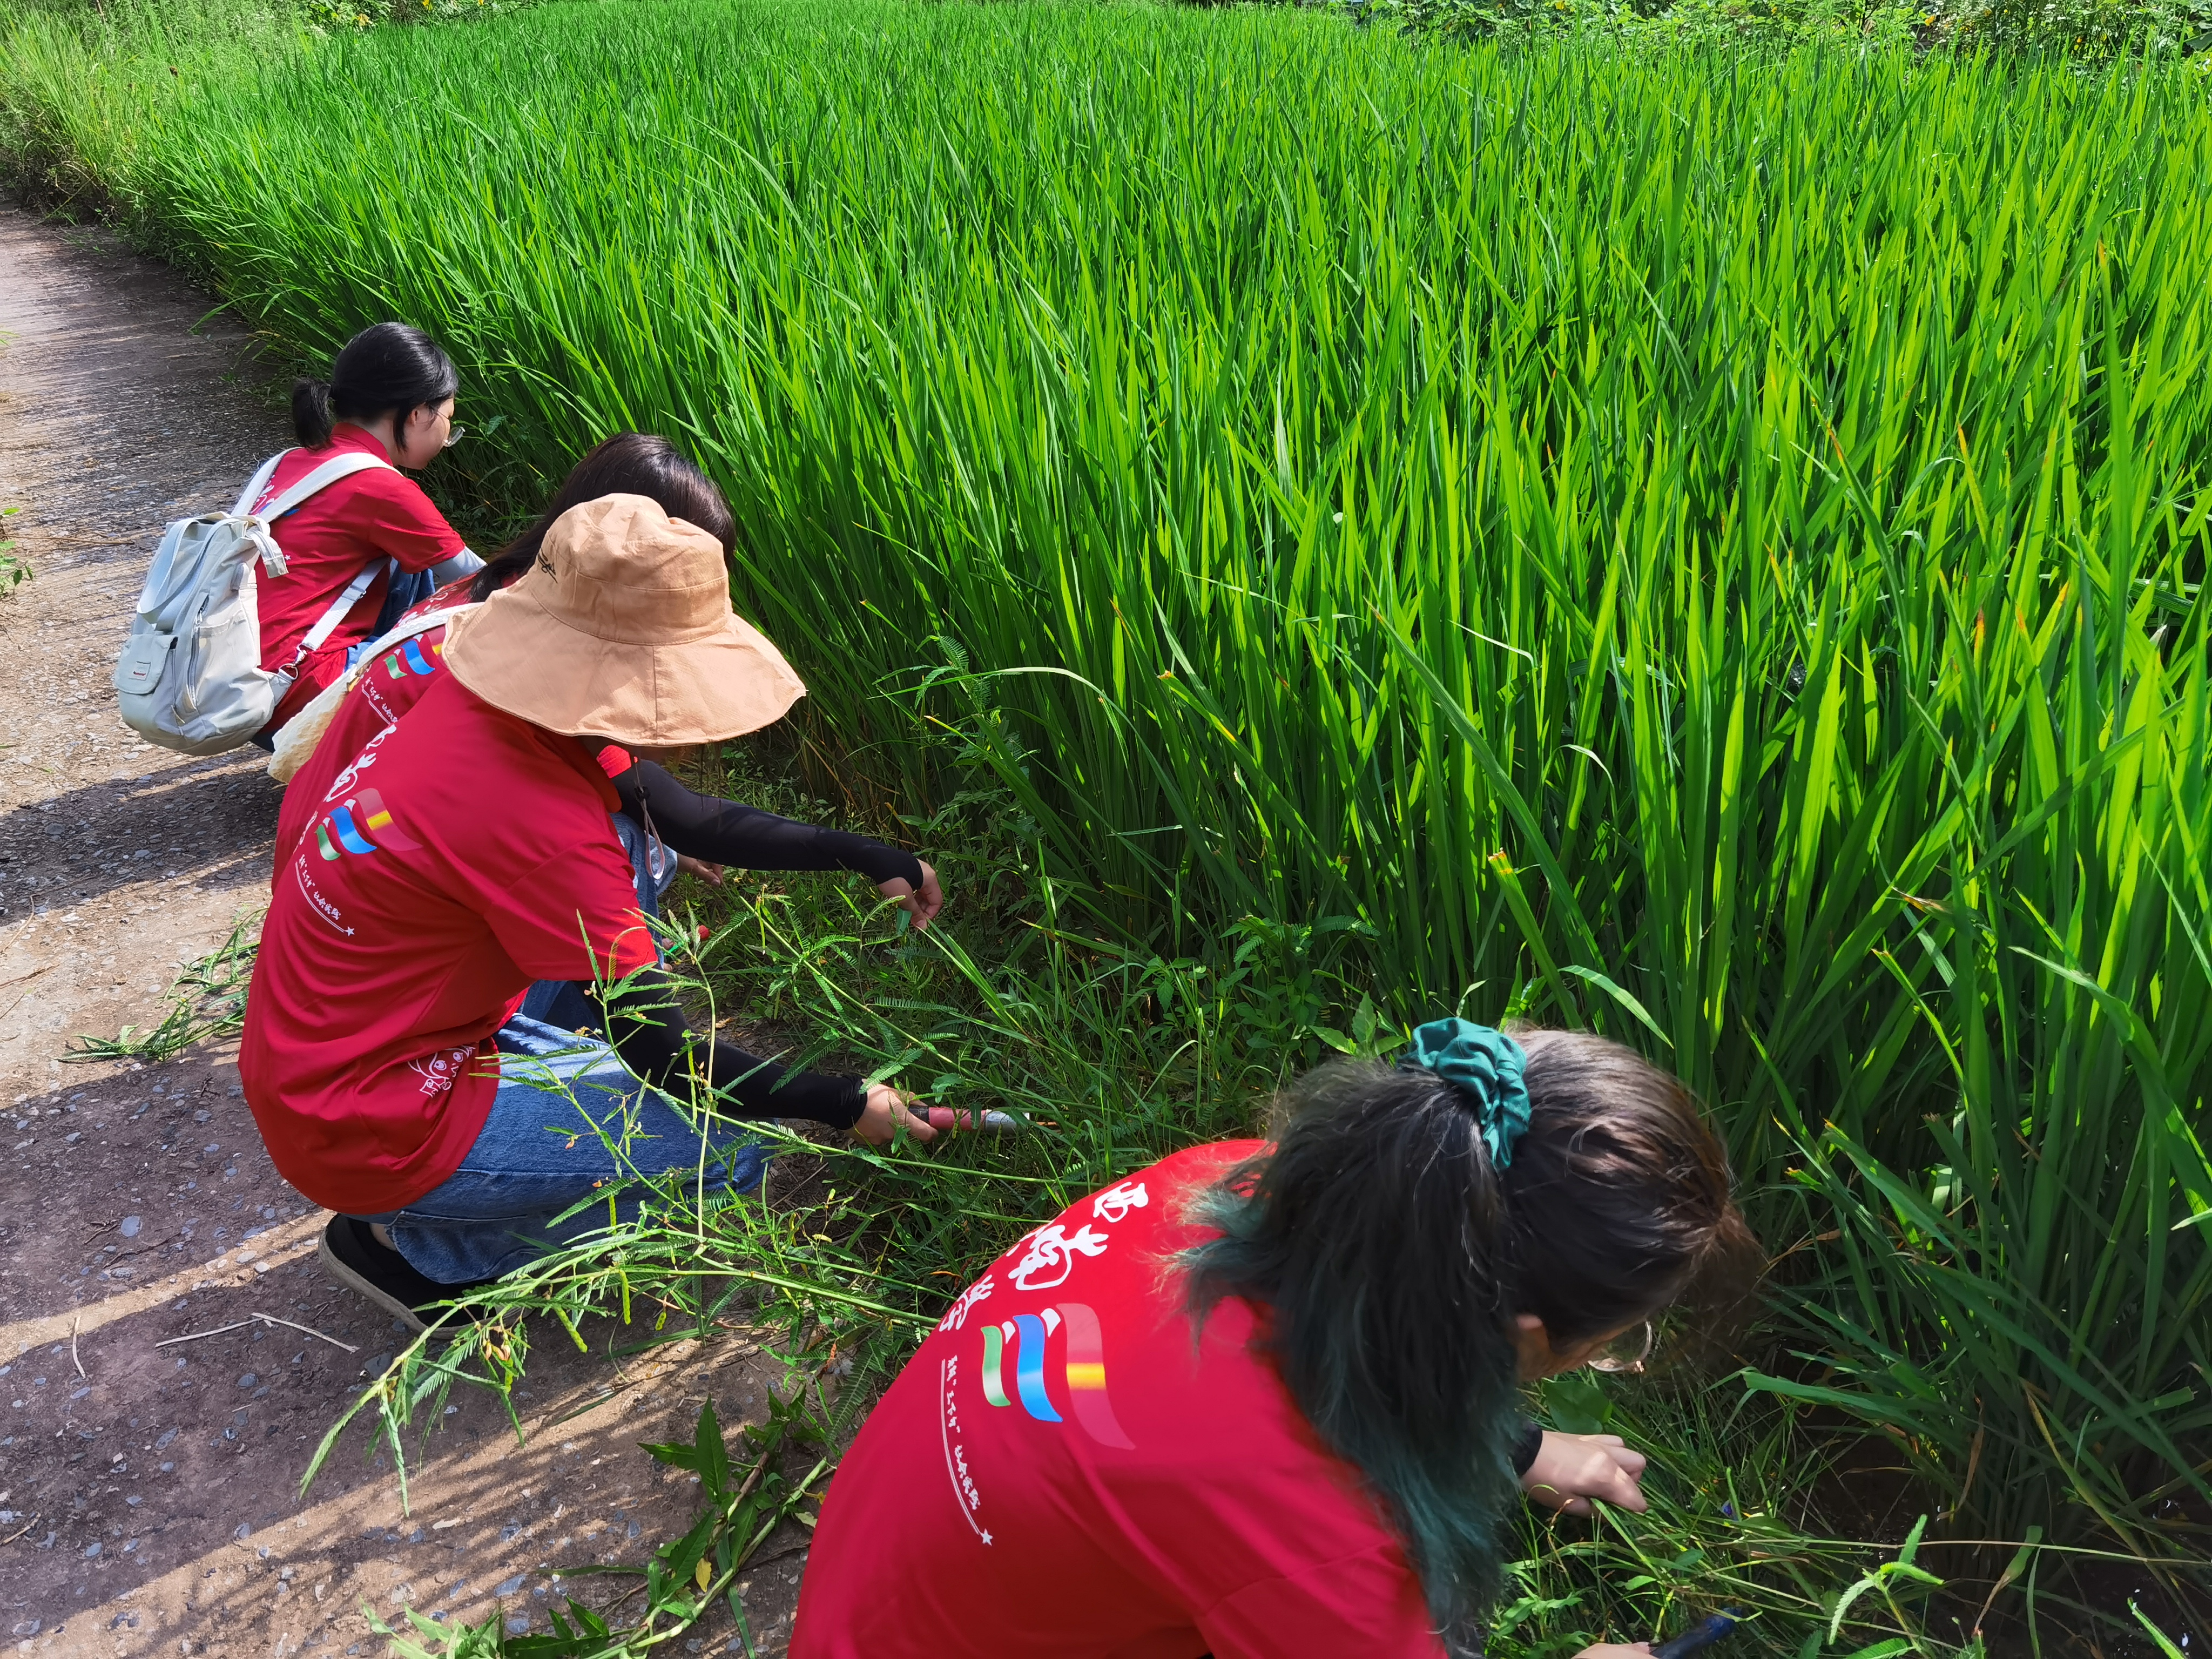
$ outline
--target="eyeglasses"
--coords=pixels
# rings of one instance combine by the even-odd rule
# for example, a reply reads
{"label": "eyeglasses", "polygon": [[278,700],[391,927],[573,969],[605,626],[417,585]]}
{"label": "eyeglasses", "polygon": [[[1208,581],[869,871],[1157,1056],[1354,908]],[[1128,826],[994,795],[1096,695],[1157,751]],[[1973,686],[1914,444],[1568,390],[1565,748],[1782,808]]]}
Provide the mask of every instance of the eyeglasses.
{"label": "eyeglasses", "polygon": [[1585,1364],[1590,1369],[1607,1373],[1641,1373],[1656,1343],[1654,1324],[1646,1320],[1639,1331],[1628,1331],[1602,1345]]}
{"label": "eyeglasses", "polygon": [[462,426],[456,425],[450,427],[448,434],[443,441],[441,448],[449,448],[466,435],[467,428]]}

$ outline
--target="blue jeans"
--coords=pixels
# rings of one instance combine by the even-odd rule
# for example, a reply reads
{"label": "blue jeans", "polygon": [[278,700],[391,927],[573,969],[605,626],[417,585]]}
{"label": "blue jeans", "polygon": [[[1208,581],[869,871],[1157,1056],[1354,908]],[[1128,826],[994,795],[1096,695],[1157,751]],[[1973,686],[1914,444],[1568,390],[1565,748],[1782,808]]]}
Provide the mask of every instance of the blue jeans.
{"label": "blue jeans", "polygon": [[[532,987],[520,1011],[495,1036],[501,1073],[489,1115],[458,1170],[437,1188],[398,1212],[360,1218],[387,1224],[393,1243],[410,1266],[434,1282],[457,1284],[499,1276],[545,1251],[605,1229],[611,1218],[634,1220],[643,1203],[639,1183],[679,1171],[717,1192],[756,1192],[765,1173],[769,1155],[756,1138],[725,1124],[696,1121],[689,1109],[634,1078],[599,1034],[599,1009],[579,985],[546,981]],[[614,825],[631,858],[641,906],[650,916],[674,872],[674,857],[618,814]],[[590,1200],[579,1213],[556,1219]]]}

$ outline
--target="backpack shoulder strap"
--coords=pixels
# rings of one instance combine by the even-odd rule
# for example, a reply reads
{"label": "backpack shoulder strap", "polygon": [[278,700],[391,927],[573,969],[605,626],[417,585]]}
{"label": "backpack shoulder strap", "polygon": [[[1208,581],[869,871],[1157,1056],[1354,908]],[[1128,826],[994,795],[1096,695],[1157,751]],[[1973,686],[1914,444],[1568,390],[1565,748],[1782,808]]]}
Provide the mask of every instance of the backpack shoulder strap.
{"label": "backpack shoulder strap", "polygon": [[269,523],[289,512],[326,487],[355,474],[372,469],[397,470],[385,459],[355,451],[325,462],[293,484],[254,516]]}
{"label": "backpack shoulder strap", "polygon": [[301,641],[293,661],[293,667],[307,656],[321,647],[369,588],[377,575],[388,567],[397,569],[397,560],[374,558],[368,562],[343,591],[333,600]]}
{"label": "backpack shoulder strap", "polygon": [[272,456],[259,467],[246,485],[230,514],[234,518],[242,518],[247,515],[254,502],[268,485],[276,468],[285,457],[294,452],[288,448]]}

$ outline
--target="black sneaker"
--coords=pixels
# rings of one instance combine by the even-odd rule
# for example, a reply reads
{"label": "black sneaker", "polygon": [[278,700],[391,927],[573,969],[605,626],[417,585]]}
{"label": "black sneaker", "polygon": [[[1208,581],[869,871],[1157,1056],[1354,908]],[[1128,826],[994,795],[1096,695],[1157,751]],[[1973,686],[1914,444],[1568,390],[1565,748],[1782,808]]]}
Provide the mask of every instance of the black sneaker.
{"label": "black sneaker", "polygon": [[378,1242],[368,1223],[349,1216],[334,1215],[323,1231],[318,1256],[333,1275],[415,1329],[428,1330],[453,1315],[452,1300],[492,1280],[488,1279],[449,1285],[431,1280],[413,1268],[398,1252]]}

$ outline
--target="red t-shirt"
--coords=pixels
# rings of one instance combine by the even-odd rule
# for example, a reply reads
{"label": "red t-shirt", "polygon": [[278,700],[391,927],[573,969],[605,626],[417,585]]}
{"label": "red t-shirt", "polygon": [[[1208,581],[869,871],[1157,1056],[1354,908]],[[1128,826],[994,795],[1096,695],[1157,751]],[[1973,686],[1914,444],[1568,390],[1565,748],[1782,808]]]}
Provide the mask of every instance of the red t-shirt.
{"label": "red t-shirt", "polygon": [[[257,591],[264,669],[276,671],[288,667],[306,634],[368,562],[394,559],[408,572],[428,568],[462,550],[465,544],[416,483],[397,471],[380,466],[364,470],[320,491],[270,527],[289,568],[283,578],[258,575]],[[326,641],[301,664],[295,684],[271,718],[270,730],[281,726],[343,672],[345,651],[368,636],[379,615],[389,586],[389,568],[382,570]],[[341,423],[328,447],[319,450],[295,449],[279,461],[268,488],[252,507],[255,511],[322,464],[342,453],[358,452],[386,459],[385,447],[360,428]]]}
{"label": "red t-shirt", "polygon": [[963,1294],[870,1415],[826,1495],[799,1604],[792,1659],[1193,1659],[1209,1651],[1218,1659],[1442,1659],[1416,1576],[1352,1468],[1322,1448],[1271,1366],[1249,1349],[1255,1314],[1241,1299],[1224,1302],[1195,1335],[1165,1258],[1206,1235],[1179,1218],[1186,1197],[1262,1145],[1247,1140],[1190,1148],[1079,1202],[1020,1242]]}
{"label": "red t-shirt", "polygon": [[497,1079],[491,1039],[515,999],[535,980],[621,976],[653,962],[655,951],[638,912],[631,867],[609,820],[617,799],[588,747],[495,709],[442,674],[405,722],[390,728],[355,758],[276,883],[255,968],[239,1063],[246,1097],[279,1174],[313,1202],[346,1213],[373,1214],[398,1209],[435,1188],[458,1168],[487,1117]]}
{"label": "red t-shirt", "polygon": [[[271,884],[282,878],[290,853],[322,811],[332,782],[372,739],[415,705],[442,672],[443,626],[412,636],[366,664],[351,690],[345,694],[313,752],[289,780],[280,811]],[[407,613],[410,617],[468,603],[471,585],[464,580],[452,582]]]}

